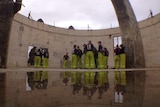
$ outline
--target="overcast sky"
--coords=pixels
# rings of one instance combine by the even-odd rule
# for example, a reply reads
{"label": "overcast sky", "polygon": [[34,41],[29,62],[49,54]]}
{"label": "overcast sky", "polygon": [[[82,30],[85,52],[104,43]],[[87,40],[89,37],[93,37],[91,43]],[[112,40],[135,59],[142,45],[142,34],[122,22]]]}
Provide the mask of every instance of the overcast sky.
{"label": "overcast sky", "polygon": [[[29,11],[31,11],[31,15],[34,20],[41,18],[44,20],[45,24],[49,24],[50,25],[64,28],[68,28],[71,24],[76,29],[85,29],[87,30],[89,25],[89,29],[104,29],[119,26],[113,6],[111,2],[111,0],[23,0],[24,5],[19,13],[25,16],[28,16]],[[148,18],[150,8],[153,12],[153,15],[160,13],[160,0],[130,0],[131,4],[133,8],[138,21]]]}

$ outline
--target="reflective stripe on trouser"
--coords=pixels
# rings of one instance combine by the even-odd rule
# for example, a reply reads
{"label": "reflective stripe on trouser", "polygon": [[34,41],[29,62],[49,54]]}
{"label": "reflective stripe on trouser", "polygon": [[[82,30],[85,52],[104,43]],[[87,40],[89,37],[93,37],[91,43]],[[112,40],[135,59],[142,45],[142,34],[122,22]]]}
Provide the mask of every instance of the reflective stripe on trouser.
{"label": "reflective stripe on trouser", "polygon": [[121,71],[121,84],[122,86],[126,86],[126,71]]}
{"label": "reflective stripe on trouser", "polygon": [[88,51],[86,54],[86,59],[85,57],[86,61],[86,65],[85,63],[86,67],[87,68],[95,68],[94,55],[92,51]]}
{"label": "reflective stripe on trouser", "polygon": [[42,80],[47,80],[48,78],[48,71],[42,71]]}
{"label": "reflective stripe on trouser", "polygon": [[41,57],[40,56],[36,56],[35,58],[35,62],[34,67],[40,67],[41,59]]}
{"label": "reflective stripe on trouser", "polygon": [[35,71],[34,74],[34,81],[40,81],[40,71]]}
{"label": "reflective stripe on trouser", "polygon": [[104,68],[108,68],[108,56],[103,56],[103,60]]}
{"label": "reflective stripe on trouser", "polygon": [[68,60],[64,60],[63,64],[63,68],[68,68]]}
{"label": "reflective stripe on trouser", "polygon": [[120,68],[126,68],[126,54],[120,54]]}
{"label": "reflective stripe on trouser", "polygon": [[115,71],[114,74],[114,78],[115,84],[120,85],[121,83],[121,75],[120,71]]}
{"label": "reflective stripe on trouser", "polygon": [[120,66],[120,59],[119,55],[115,55],[114,60],[114,68],[119,68]]}
{"label": "reflective stripe on trouser", "polygon": [[97,58],[98,66],[99,70],[100,69],[104,68],[103,58],[103,54],[100,52],[98,52],[98,60]]}
{"label": "reflective stripe on trouser", "polygon": [[81,57],[78,56],[77,59],[77,66],[80,68],[82,68],[82,61]]}
{"label": "reflective stripe on trouser", "polygon": [[43,58],[43,68],[47,68],[48,66],[48,58]]}
{"label": "reflective stripe on trouser", "polygon": [[71,72],[71,85],[76,85],[77,83],[77,72]]}
{"label": "reflective stripe on trouser", "polygon": [[109,83],[108,78],[108,71],[105,71],[103,72],[104,76],[103,74],[103,79],[104,83]]}
{"label": "reflective stripe on trouser", "polygon": [[103,86],[104,83],[103,78],[104,72],[102,71],[100,72],[98,72],[98,76],[97,81],[98,79],[98,85],[99,87]]}
{"label": "reflective stripe on trouser", "polygon": [[72,57],[71,68],[77,68],[77,55],[73,54],[72,53]]}
{"label": "reflective stripe on trouser", "polygon": [[89,88],[93,88],[94,84],[95,74],[95,72],[85,72],[84,75],[84,79],[83,77],[84,81],[83,82],[85,87]]}

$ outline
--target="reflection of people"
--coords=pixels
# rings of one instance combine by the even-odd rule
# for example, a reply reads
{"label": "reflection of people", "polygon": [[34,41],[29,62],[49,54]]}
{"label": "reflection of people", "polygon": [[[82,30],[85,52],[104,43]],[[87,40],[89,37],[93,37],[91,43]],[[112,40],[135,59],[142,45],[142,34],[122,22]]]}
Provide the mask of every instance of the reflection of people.
{"label": "reflection of people", "polygon": [[116,71],[114,72],[115,86],[115,90],[118,94],[121,93],[122,95],[127,91],[125,90],[126,84],[126,72],[124,71]]}
{"label": "reflection of people", "polygon": [[100,100],[102,98],[102,94],[108,90],[109,86],[108,76],[108,72],[100,71],[102,72],[98,72],[97,75],[98,84],[97,84],[99,96],[98,97]]}
{"label": "reflection of people", "polygon": [[29,53],[28,65],[34,65],[35,56],[36,48],[37,47],[33,47]]}
{"label": "reflection of people", "polygon": [[67,86],[69,79],[69,72],[61,72],[61,75],[60,75],[62,78],[63,83]]}
{"label": "reflection of people", "polygon": [[91,72],[87,71],[85,73],[84,71],[83,85],[83,95],[87,95],[88,98],[91,99],[96,90],[95,83],[95,72]]}
{"label": "reflection of people", "polygon": [[68,64],[69,60],[68,52],[66,52],[66,53],[63,57],[63,68],[68,68]]}
{"label": "reflection of people", "polygon": [[76,91],[77,94],[82,87],[81,78],[82,73],[81,72],[77,72],[73,71],[75,72],[71,72],[71,84],[73,88],[73,93],[74,95]]}

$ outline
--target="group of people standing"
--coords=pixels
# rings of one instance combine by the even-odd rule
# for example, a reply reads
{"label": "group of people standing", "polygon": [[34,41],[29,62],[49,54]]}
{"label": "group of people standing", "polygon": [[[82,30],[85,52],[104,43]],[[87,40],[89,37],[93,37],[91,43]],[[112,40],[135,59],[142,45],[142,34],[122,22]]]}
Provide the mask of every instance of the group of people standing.
{"label": "group of people standing", "polygon": [[[82,50],[78,47],[80,46],[75,45],[73,46],[71,63],[71,68],[75,69],[78,68],[91,68],[89,69],[97,68],[101,69],[106,68],[108,68],[108,62],[109,50],[108,52],[107,48],[103,47],[101,41],[98,41],[98,49],[93,45],[91,41],[88,41],[88,44],[84,44],[83,47],[83,53]],[[65,68],[68,68],[68,63],[69,57],[67,52],[65,56],[64,54],[64,63],[63,67]],[[83,57],[83,66],[82,63],[82,55]]]}
{"label": "group of people standing", "polygon": [[42,48],[44,49],[41,48],[37,49],[37,47],[33,47],[29,53],[29,55],[28,64],[33,66],[37,68],[41,67],[42,65],[43,68],[47,68],[48,67],[48,63],[49,55],[48,49]]}
{"label": "group of people standing", "polygon": [[123,68],[121,69],[126,68],[126,59],[125,48],[122,43],[120,46],[116,45],[116,48],[114,50],[114,55],[115,53],[114,58],[114,68],[117,69],[121,68]]}

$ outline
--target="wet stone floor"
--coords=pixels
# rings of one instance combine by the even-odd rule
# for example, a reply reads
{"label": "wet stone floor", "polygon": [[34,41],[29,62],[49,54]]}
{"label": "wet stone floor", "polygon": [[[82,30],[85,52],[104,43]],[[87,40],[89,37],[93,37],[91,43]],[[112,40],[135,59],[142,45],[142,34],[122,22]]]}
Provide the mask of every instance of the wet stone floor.
{"label": "wet stone floor", "polygon": [[8,70],[9,71],[1,72],[0,70],[0,107],[158,107],[160,104],[160,70],[139,70],[127,71],[123,70],[105,71],[85,71],[87,70],[79,71],[49,71],[45,70],[27,71],[15,71],[17,70],[12,71]]}

